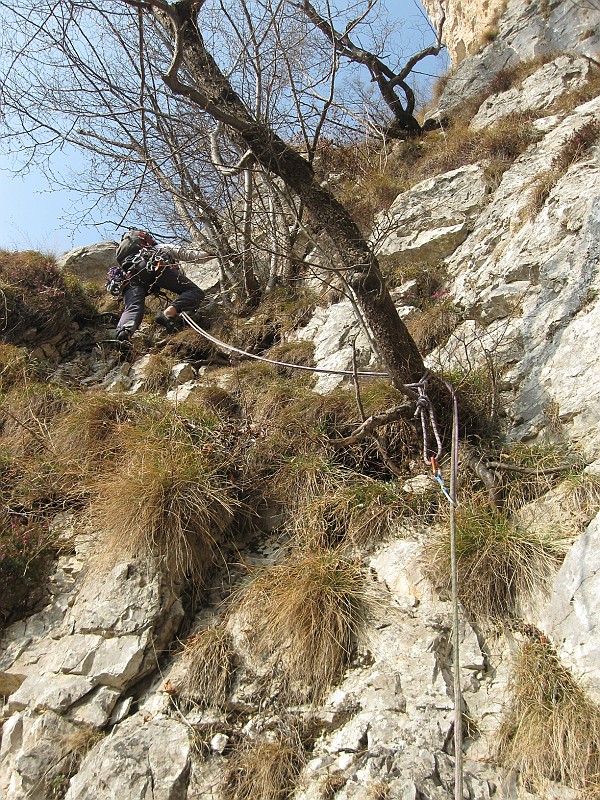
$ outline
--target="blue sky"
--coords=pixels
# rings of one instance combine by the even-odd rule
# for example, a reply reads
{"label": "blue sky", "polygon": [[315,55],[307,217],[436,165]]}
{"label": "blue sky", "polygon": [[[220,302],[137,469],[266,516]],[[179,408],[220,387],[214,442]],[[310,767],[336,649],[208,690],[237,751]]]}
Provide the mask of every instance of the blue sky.
{"label": "blue sky", "polygon": [[[11,250],[35,249],[58,255],[73,248],[88,245],[105,239],[118,238],[113,226],[102,224],[102,216],[85,215],[89,199],[83,198],[76,192],[56,188],[56,183],[48,179],[41,171],[32,168],[27,174],[13,174],[15,164],[19,166],[16,153],[14,158],[0,153],[0,249]],[[391,15],[406,18],[406,30],[413,30],[417,24],[423,25],[422,8],[417,0],[387,0],[387,8]],[[51,165],[54,172],[65,179],[70,167],[85,167],[85,156],[71,152],[68,157],[62,156],[62,163],[58,160]],[[421,35],[417,33],[414,49],[422,47]],[[429,63],[425,62],[424,69],[431,68]]]}

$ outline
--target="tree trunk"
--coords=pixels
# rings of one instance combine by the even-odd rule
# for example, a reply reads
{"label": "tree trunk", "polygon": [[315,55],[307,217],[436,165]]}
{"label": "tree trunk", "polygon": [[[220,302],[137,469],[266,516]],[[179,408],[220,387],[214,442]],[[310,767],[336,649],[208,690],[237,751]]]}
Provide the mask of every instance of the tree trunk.
{"label": "tree trunk", "polygon": [[[209,114],[229,128],[232,138],[241,139],[265,169],[279,176],[303,202],[311,218],[311,225],[315,232],[326,232],[338,252],[365,318],[370,327],[396,387],[418,380],[424,372],[423,360],[414,341],[401,320],[388,292],[376,259],[349,214],[330,192],[320,186],[309,163],[267,126],[256,122],[206,49],[198,27],[198,6],[187,0],[168,6],[167,12],[155,7],[153,12],[174,41],[175,52],[172,64],[163,80],[174,93],[187,96]],[[195,83],[183,83],[178,72],[182,60]]]}

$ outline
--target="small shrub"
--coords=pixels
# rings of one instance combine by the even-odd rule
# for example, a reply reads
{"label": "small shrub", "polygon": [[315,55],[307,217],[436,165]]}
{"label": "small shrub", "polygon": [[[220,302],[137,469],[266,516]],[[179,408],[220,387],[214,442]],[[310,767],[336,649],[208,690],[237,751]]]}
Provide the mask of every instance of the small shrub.
{"label": "small shrub", "polygon": [[[547,586],[566,550],[567,542],[564,538],[552,534],[542,535],[533,531],[516,529],[505,517],[482,506],[461,504],[457,509],[456,522],[456,544],[459,599],[468,614],[476,620],[496,622],[518,613],[523,603],[535,596]],[[424,562],[426,571],[433,582],[447,590],[451,585],[450,538],[446,527],[438,532],[426,543]]]}
{"label": "small shrub", "polygon": [[31,612],[43,594],[43,583],[57,552],[57,545],[49,531],[47,521],[42,517],[12,513],[3,508],[0,514],[0,581],[2,588],[0,607],[0,629],[6,621],[13,621]]}
{"label": "small shrub", "polygon": [[215,626],[204,630],[193,636],[186,643],[183,658],[185,674],[177,689],[179,696],[185,705],[197,705],[203,707],[223,708],[226,704],[234,671],[234,653],[230,634],[223,627]]}
{"label": "small shrub", "polygon": [[570,673],[560,662],[552,646],[545,640],[526,642],[522,647],[515,662],[509,688],[510,696],[499,732],[498,758],[504,766],[519,771],[523,783],[527,789],[541,795],[546,793],[549,781],[557,781],[596,797],[600,792],[600,707],[592,701]]}
{"label": "small shrub", "polygon": [[241,598],[241,613],[250,620],[250,642],[256,653],[264,657],[275,654],[283,674],[283,694],[287,697],[305,698],[317,702],[332,684],[339,680],[351,657],[356,641],[363,633],[368,614],[369,602],[362,574],[358,565],[345,560],[336,550],[298,553],[288,563],[267,568],[254,579]]}
{"label": "small shrub", "polygon": [[290,741],[281,738],[272,742],[256,742],[240,748],[232,757],[223,788],[223,800],[284,800],[291,797],[294,790],[296,779],[304,762],[304,756],[300,743],[294,740]]}

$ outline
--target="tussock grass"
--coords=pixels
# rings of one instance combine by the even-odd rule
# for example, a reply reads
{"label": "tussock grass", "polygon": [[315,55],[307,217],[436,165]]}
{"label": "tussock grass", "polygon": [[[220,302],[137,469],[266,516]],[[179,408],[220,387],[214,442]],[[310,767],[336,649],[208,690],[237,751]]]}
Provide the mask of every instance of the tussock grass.
{"label": "tussock grass", "polygon": [[309,321],[317,301],[317,294],[308,288],[290,290],[281,286],[262,298],[258,307],[252,310],[248,316],[239,316],[219,319],[211,329],[214,335],[225,342],[244,349],[249,352],[258,354],[280,342],[285,335],[304,325]]}
{"label": "tussock grass", "polygon": [[171,379],[172,373],[172,369],[175,364],[175,360],[163,353],[154,353],[149,355],[147,364],[144,371],[143,386],[144,390],[148,392],[160,392],[168,389]]}
{"label": "tussock grass", "polygon": [[26,351],[16,346],[0,342],[0,392],[5,391],[14,386],[24,383],[27,379],[31,371],[28,355]]}
{"label": "tussock grass", "polygon": [[428,356],[436,347],[444,345],[461,320],[460,313],[449,299],[442,297],[423,310],[420,314],[413,316],[407,320],[407,327],[421,353]]}
{"label": "tussock grass", "polygon": [[556,781],[584,791],[586,796],[598,797],[600,793],[600,707],[590,699],[569,671],[560,662],[548,641],[527,641],[522,647],[515,662],[509,690],[510,695],[499,732],[498,758],[503,765],[520,772],[522,782],[528,790],[541,795],[546,793],[549,781]]}
{"label": "tussock grass", "polygon": [[363,576],[358,565],[345,559],[335,550],[307,551],[296,554],[289,562],[271,567],[258,574],[240,598],[239,610],[249,622],[251,646],[258,655],[264,657],[275,655],[283,678],[283,695],[288,698],[306,699],[317,702],[342,675],[349,662],[357,640],[364,634],[370,603]]}
{"label": "tussock grass", "polygon": [[123,444],[119,434],[125,425],[132,422],[143,410],[142,402],[129,396],[117,393],[109,394],[102,392],[89,392],[75,396],[68,410],[57,419],[52,427],[52,438],[54,449],[58,456],[75,462],[87,470],[94,465],[99,465],[116,456]]}
{"label": "tussock grass", "polygon": [[314,343],[308,340],[300,340],[298,341],[283,342],[270,348],[266,355],[269,359],[283,361],[292,364],[304,366],[314,366],[314,351],[315,347]]}
{"label": "tussock grass", "polygon": [[256,742],[240,747],[231,759],[229,768],[222,791],[224,800],[284,800],[292,796],[296,779],[305,760],[300,742],[294,739],[288,740],[279,737],[276,741]]}
{"label": "tussock grass", "polygon": [[438,491],[432,480],[431,491],[423,494],[403,492],[396,482],[387,482],[352,473],[346,475],[344,480],[325,493],[315,493],[311,498],[300,504],[291,516],[290,528],[299,545],[313,549],[336,547],[343,544],[349,544],[361,548],[383,539],[394,531],[394,527],[402,518],[413,517],[429,518],[437,507]]}
{"label": "tussock grass", "polygon": [[223,626],[215,626],[206,629],[193,636],[186,642],[183,657],[185,675],[177,687],[178,695],[185,706],[192,706],[223,708],[226,704],[234,671],[234,653],[231,636]]}
{"label": "tussock grass", "polygon": [[188,575],[200,582],[214,561],[219,548],[219,540],[230,524],[238,504],[228,480],[211,462],[207,449],[182,440],[154,440],[141,437],[115,471],[103,476],[97,483],[97,495],[93,506],[97,520],[104,534],[97,560],[99,566],[112,566],[118,559],[152,556],[159,560],[171,575],[178,578]]}
{"label": "tussock grass", "polygon": [[[507,518],[485,506],[461,504],[457,510],[457,559],[459,598],[468,615],[482,622],[496,622],[518,613],[523,603],[535,596],[547,586],[566,551],[567,540],[550,532],[545,535],[514,527]],[[445,528],[427,542],[424,553],[424,567],[432,582],[445,589],[449,589],[451,582],[450,542],[449,531]]]}
{"label": "tussock grass", "polygon": [[[577,476],[578,466],[571,453],[560,447],[514,443],[506,453],[501,453],[496,460],[500,463],[504,461],[509,464],[532,471],[528,474],[508,471],[502,473],[505,507],[509,513],[518,510],[528,503],[540,498],[567,477],[573,482],[573,503],[584,502],[586,492],[584,487],[589,486],[591,492],[590,501],[594,502],[594,494],[593,490],[595,482],[590,475],[589,485],[586,477]],[[561,472],[554,474],[544,474],[544,470],[556,468],[565,464],[572,463],[573,473]],[[577,489],[578,500],[575,495]]]}

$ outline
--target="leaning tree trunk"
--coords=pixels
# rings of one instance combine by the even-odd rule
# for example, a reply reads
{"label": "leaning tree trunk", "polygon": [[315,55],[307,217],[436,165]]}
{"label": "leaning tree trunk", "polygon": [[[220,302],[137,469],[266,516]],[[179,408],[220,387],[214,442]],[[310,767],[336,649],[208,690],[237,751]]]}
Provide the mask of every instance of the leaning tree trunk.
{"label": "leaning tree trunk", "polygon": [[[420,378],[424,370],[423,360],[416,345],[399,316],[387,289],[376,259],[349,214],[330,192],[320,186],[309,163],[267,126],[256,121],[223,74],[205,46],[198,27],[198,12],[203,0],[183,0],[179,3],[153,6],[153,13],[172,39],[174,46],[174,56],[168,72],[163,77],[167,86],[176,94],[186,96],[226,127],[234,140],[241,140],[265,169],[277,175],[299,196],[310,216],[312,228],[329,236],[338,252],[365,318],[377,342],[379,349],[394,382],[399,388]],[[183,82],[180,68],[184,64],[191,82]]]}

